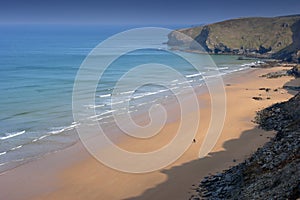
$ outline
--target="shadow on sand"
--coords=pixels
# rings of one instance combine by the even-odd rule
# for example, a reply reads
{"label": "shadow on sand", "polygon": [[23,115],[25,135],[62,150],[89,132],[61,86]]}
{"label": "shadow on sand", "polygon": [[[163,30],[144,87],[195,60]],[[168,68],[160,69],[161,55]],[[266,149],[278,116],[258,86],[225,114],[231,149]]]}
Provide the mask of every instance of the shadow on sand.
{"label": "shadow on sand", "polygon": [[212,173],[220,172],[225,169],[229,168],[231,166],[238,165],[233,161],[241,162],[258,148],[257,141],[264,139],[265,142],[267,137],[268,138],[274,134],[271,132],[265,132],[260,129],[256,128],[249,130],[243,132],[240,138],[227,141],[223,144],[224,151],[217,152],[209,154],[207,157],[182,164],[182,165],[173,167],[167,170],[163,170],[160,172],[168,176],[165,182],[161,183],[156,186],[145,191],[142,195],[135,197],[127,199],[128,200],[142,200],[183,199],[188,199],[192,194],[194,185],[197,186],[202,178]]}

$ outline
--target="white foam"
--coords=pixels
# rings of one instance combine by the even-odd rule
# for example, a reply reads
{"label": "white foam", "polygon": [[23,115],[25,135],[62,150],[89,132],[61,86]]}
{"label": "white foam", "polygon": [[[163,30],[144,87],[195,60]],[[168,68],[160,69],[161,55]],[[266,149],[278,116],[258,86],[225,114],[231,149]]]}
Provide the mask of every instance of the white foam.
{"label": "white foam", "polygon": [[99,116],[105,115],[111,113],[115,111],[116,110],[108,110],[105,112],[100,114]]}
{"label": "white foam", "polygon": [[157,94],[161,92],[157,91],[155,92],[149,92],[144,95],[147,96]]}
{"label": "white foam", "polygon": [[240,65],[243,67],[256,66],[261,65],[259,64],[264,64],[264,62],[262,61],[257,61],[253,62]]}
{"label": "white foam", "polygon": [[0,156],[3,155],[4,155],[8,152],[1,152],[0,155]]}
{"label": "white foam", "polygon": [[221,70],[225,70],[230,68],[228,67],[221,67],[217,69]]}
{"label": "white foam", "polygon": [[10,151],[13,151],[18,149],[22,147],[23,147],[23,145],[19,145],[19,146],[11,148]]}
{"label": "white foam", "polygon": [[160,91],[150,92],[144,93],[144,94],[133,97],[131,98],[134,99],[138,99],[143,97],[152,95],[157,94],[168,90],[158,90]]}
{"label": "white foam", "polygon": [[113,102],[109,104],[112,105],[123,103],[127,101],[117,101],[119,102]]}
{"label": "white foam", "polygon": [[181,82],[177,84],[179,85],[186,84],[188,82],[184,81],[186,82]]}
{"label": "white foam", "polygon": [[35,139],[31,141],[34,142],[38,141],[38,138]]}
{"label": "white foam", "polygon": [[7,136],[1,137],[0,136],[0,140],[4,140],[14,137],[21,135],[25,133],[25,130],[22,131],[13,133],[9,133],[5,135]]}
{"label": "white foam", "polygon": [[103,95],[99,95],[100,98],[109,97],[112,95],[110,94],[107,94]]}
{"label": "white foam", "polygon": [[119,93],[121,94],[129,94],[135,92],[133,91],[128,91],[124,92]]}
{"label": "white foam", "polygon": [[164,92],[169,90],[167,89],[163,89],[161,90],[157,91],[159,92]]}
{"label": "white foam", "polygon": [[[60,128],[62,129],[50,131],[49,133],[55,135],[60,133],[66,130],[64,129],[66,128]],[[42,135],[42,137],[43,137],[43,136]],[[39,139],[40,141],[40,138]]]}
{"label": "white foam", "polygon": [[133,99],[138,99],[144,97],[146,95],[141,95],[137,96],[131,98]]}
{"label": "white foam", "polygon": [[184,77],[190,78],[200,76],[203,74],[201,73],[197,73],[195,74],[187,75]]}
{"label": "white foam", "polygon": [[87,118],[89,119],[93,119],[98,117],[102,115],[94,115],[92,116]]}
{"label": "white foam", "polygon": [[94,122],[98,121],[109,118],[113,117],[110,115],[107,116],[99,118],[96,118],[91,121],[95,121]]}
{"label": "white foam", "polygon": [[49,136],[50,135],[44,135],[40,137],[39,136],[38,140],[41,140]]}
{"label": "white foam", "polygon": [[[8,162],[4,162],[6,163],[0,163],[0,167],[1,166],[8,164]],[[1,175],[2,175],[2,174],[1,173]]]}
{"label": "white foam", "polygon": [[103,104],[101,105],[86,105],[86,107],[90,108],[90,109],[104,107],[106,105]]}
{"label": "white foam", "polygon": [[148,104],[148,102],[143,102],[145,103],[141,103],[136,106],[142,106]]}
{"label": "white foam", "polygon": [[68,131],[74,129],[77,125],[78,127],[78,124],[75,124],[71,125],[67,127],[66,127],[64,131]]}

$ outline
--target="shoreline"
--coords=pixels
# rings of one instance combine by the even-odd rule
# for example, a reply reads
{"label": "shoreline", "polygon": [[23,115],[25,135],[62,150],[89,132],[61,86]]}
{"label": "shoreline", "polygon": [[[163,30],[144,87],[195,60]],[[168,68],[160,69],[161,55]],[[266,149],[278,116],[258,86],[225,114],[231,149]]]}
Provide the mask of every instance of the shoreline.
{"label": "shoreline", "polygon": [[[26,164],[7,172],[0,180],[1,189],[0,190],[6,199],[102,199],[120,199],[138,197],[135,199],[162,199],[171,196],[166,190],[174,191],[174,197],[180,198],[178,195],[184,195],[185,199],[189,197],[190,188],[193,182],[201,180],[200,176],[196,177],[192,174],[198,170],[199,164],[209,164],[209,158],[197,159],[197,155],[201,142],[192,145],[185,154],[174,163],[163,170],[149,173],[142,175],[121,173],[108,168],[99,163],[87,153],[83,146],[79,143],[57,153],[53,153],[35,161]],[[282,89],[283,94],[275,96],[275,93],[270,94],[272,99],[259,101],[253,100],[252,97],[261,93],[265,99],[266,93],[259,91],[259,87],[282,87],[284,83],[288,82],[293,77],[283,77],[276,79],[259,78],[258,76],[273,71],[277,71],[282,68],[269,68],[267,69],[251,69],[230,74],[223,77],[225,84],[230,84],[225,87],[228,98],[227,108],[229,117],[227,116],[223,132],[211,155],[226,151],[223,145],[228,141],[240,138],[243,132],[255,128],[255,125],[251,121],[254,117],[256,111],[280,101],[287,100],[291,95],[286,92]],[[222,159],[216,162],[214,167],[208,166],[204,166],[202,174],[213,173],[227,168],[235,163],[241,161],[258,147],[264,144],[274,133],[255,129],[256,134],[246,136],[255,143],[245,144],[245,140],[236,145],[246,147],[247,151],[243,148],[237,152],[231,152]],[[146,142],[136,145],[136,141],[129,141],[121,142],[120,146],[132,151],[147,151],[152,148],[163,144],[173,136],[169,134],[158,137],[151,142]],[[209,116],[209,95],[206,93],[199,96],[200,101],[206,106],[201,109],[201,115]],[[209,122],[208,117],[201,122],[199,131],[195,140],[202,141]],[[178,125],[178,122],[170,122],[164,131],[166,133],[172,133]],[[28,185],[24,186],[18,193],[13,192],[15,187],[19,188],[20,180],[29,181]],[[188,164],[201,160],[190,168]],[[185,168],[189,169],[189,175],[186,174]],[[240,106],[243,111],[238,111]],[[41,185],[43,181],[47,184]],[[174,174],[169,173],[175,170]],[[173,180],[171,177],[177,177]],[[244,109],[242,104],[245,104]],[[45,170],[48,170],[45,175]],[[105,179],[107,183],[103,182]]]}

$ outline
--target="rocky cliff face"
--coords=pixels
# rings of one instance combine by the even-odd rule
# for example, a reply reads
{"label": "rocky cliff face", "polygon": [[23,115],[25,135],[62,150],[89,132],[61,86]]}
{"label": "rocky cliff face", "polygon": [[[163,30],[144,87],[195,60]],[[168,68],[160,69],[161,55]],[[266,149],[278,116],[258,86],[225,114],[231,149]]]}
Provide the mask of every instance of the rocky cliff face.
{"label": "rocky cliff face", "polygon": [[[193,40],[199,43],[207,52],[215,54],[235,54],[277,58],[284,60],[299,62],[300,56],[300,15],[296,15],[294,16],[290,16],[270,18],[245,18],[229,20],[221,22],[203,26],[185,29],[181,29],[177,31],[173,31],[169,35],[168,45],[178,48],[183,48],[186,50],[198,50],[197,45],[193,45]],[[188,36],[190,37],[183,37],[182,33]]]}

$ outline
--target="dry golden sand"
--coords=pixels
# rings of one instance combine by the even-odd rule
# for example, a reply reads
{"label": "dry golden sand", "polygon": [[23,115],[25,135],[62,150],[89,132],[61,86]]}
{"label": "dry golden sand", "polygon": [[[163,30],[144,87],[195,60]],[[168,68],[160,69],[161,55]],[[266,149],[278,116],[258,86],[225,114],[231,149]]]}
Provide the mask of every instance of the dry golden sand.
{"label": "dry golden sand", "polygon": [[[273,79],[260,78],[260,75],[283,69],[281,67],[266,69],[252,69],[234,74],[224,78],[225,84],[231,84],[226,86],[227,104],[227,110],[224,128],[220,137],[212,152],[206,158],[198,159],[199,150],[209,124],[210,117],[210,98],[208,92],[199,96],[201,103],[201,117],[200,124],[195,143],[174,163],[163,170],[153,172],[145,174],[133,174],[123,173],[109,168],[103,165],[90,156],[79,143],[63,151],[49,155],[44,158],[19,167],[0,176],[0,199],[72,199],[103,200],[126,199],[157,199],[188,199],[193,191],[193,184],[197,184],[202,178],[210,173],[221,171],[243,160],[266,142],[274,133],[260,130],[250,121],[254,119],[255,112],[272,104],[290,99],[291,95],[284,90],[273,91],[273,89],[281,88],[284,84],[292,79],[291,77],[284,77]],[[119,144],[123,148],[130,150],[146,152],[168,143],[178,128],[178,121],[168,123],[157,137],[150,141],[125,140]],[[252,97],[261,95],[263,100],[259,101],[253,100]],[[260,87],[271,88],[270,92],[259,90]]]}

